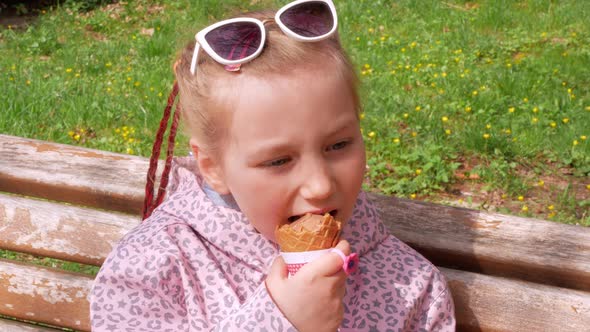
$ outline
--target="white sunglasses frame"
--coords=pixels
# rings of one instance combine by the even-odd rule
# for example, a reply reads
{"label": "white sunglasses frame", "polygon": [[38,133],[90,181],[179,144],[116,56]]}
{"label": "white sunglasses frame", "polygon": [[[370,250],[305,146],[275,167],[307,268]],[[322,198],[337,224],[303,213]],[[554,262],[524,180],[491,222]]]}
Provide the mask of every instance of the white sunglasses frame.
{"label": "white sunglasses frame", "polygon": [[[263,49],[266,41],[266,30],[264,27],[264,22],[254,18],[243,17],[224,20],[216,23],[200,31],[195,35],[196,43],[191,61],[190,70],[191,74],[195,75],[198,59],[198,54],[201,47],[210,56],[217,62],[224,65],[232,66],[246,63],[259,56]],[[296,0],[284,6],[277,11],[275,15],[274,20],[283,32],[290,37],[301,42],[316,42],[327,38],[334,34],[338,26],[338,19],[335,7],[332,0]],[[261,33],[261,41],[257,50],[249,56],[236,60],[228,60],[221,57],[215,52],[206,40],[205,36],[211,31],[221,26],[237,22],[243,22],[254,23],[259,26]],[[292,31],[280,20],[280,16],[286,11],[291,8],[298,5],[311,2],[318,2],[325,3],[331,11],[334,23],[332,29],[328,32],[320,36],[312,37],[307,37],[297,34]]]}

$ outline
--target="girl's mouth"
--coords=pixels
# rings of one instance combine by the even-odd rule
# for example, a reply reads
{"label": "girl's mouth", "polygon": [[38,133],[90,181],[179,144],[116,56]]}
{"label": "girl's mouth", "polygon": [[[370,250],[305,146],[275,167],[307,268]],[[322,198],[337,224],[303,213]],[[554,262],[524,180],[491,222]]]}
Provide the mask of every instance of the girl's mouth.
{"label": "girl's mouth", "polygon": [[[295,215],[288,218],[288,222],[291,223],[295,221],[304,215]],[[335,209],[328,212],[332,217],[336,218],[338,212],[339,211]]]}

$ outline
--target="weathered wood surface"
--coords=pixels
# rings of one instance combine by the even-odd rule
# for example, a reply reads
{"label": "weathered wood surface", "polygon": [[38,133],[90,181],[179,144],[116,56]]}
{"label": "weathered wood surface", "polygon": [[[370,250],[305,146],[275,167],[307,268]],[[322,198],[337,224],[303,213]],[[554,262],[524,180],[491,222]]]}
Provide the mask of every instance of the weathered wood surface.
{"label": "weathered wood surface", "polygon": [[0,331],[5,332],[56,332],[61,331],[56,329],[38,326],[21,322],[4,319],[0,319]]}
{"label": "weathered wood surface", "polygon": [[[590,293],[563,289],[555,287],[455,270],[442,268],[451,288],[456,306],[456,315],[462,331],[581,331],[590,326]],[[0,308],[0,314],[83,330],[89,330],[88,297],[91,287],[91,278],[84,276],[59,273],[46,269],[0,260],[0,296],[3,304]],[[39,308],[52,308],[49,310],[39,310]]]}
{"label": "weathered wood surface", "polygon": [[[559,224],[550,222],[458,208],[371,194],[393,234],[422,253],[437,265],[545,283],[558,286],[590,291],[590,228]],[[56,186],[85,188],[75,194],[81,197],[87,195],[93,198],[77,198],[74,202],[102,208],[136,212],[141,209],[147,163],[147,159],[16,137],[0,135],[0,190],[33,194],[37,192],[45,193],[44,189],[52,185],[57,193],[68,190]],[[29,190],[14,190],[14,176],[27,178]],[[109,208],[114,196],[118,204]],[[69,198],[45,195],[57,200]],[[63,158],[68,158],[67,163],[63,163]]]}
{"label": "weathered wood surface", "polygon": [[565,331],[590,331],[590,293],[504,278],[496,277],[456,270],[441,268],[446,277],[451,288],[456,308],[456,317],[459,324],[458,331],[512,331],[516,332],[545,331],[552,332]]}
{"label": "weathered wood surface", "polygon": [[100,266],[108,254],[123,235],[140,222],[140,217],[136,216],[85,208],[10,195],[0,194],[0,248],[9,250],[92,265]]}
{"label": "weathered wood surface", "polygon": [[378,195],[371,196],[377,204],[384,220],[394,235],[423,254],[436,265],[478,272],[485,274],[504,276],[562,287],[590,291],[590,228],[563,224],[540,220],[445,206]]}
{"label": "weathered wood surface", "polygon": [[133,213],[140,213],[144,195],[144,188],[149,161],[144,158],[89,149],[82,149],[78,147],[4,135],[0,135],[0,191],[50,199],[118,211]]}
{"label": "weathered wood surface", "polygon": [[93,277],[71,273],[5,260],[0,260],[0,314],[7,316],[85,331],[90,331],[88,295],[93,281]]}

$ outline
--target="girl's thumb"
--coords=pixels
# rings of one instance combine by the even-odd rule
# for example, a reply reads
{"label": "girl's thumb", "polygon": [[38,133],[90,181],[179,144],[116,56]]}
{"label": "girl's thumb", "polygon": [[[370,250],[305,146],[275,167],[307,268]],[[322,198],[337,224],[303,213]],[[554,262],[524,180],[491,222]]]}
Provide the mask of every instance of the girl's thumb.
{"label": "girl's thumb", "polygon": [[288,275],[288,270],[283,258],[279,254],[274,260],[269,270],[268,277],[266,278],[277,279],[287,279]]}

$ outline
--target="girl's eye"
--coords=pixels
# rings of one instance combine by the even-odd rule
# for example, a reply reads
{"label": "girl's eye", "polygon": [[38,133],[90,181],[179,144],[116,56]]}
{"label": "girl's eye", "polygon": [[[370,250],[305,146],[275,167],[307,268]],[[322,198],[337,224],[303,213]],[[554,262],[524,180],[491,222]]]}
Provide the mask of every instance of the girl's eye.
{"label": "girl's eye", "polygon": [[342,141],[337,143],[336,143],[330,146],[329,147],[328,149],[329,151],[334,150],[339,150],[344,148],[350,143],[347,141]]}
{"label": "girl's eye", "polygon": [[277,159],[266,162],[263,165],[266,167],[279,167],[284,165],[288,163],[291,159],[289,158],[279,158],[281,159]]}

